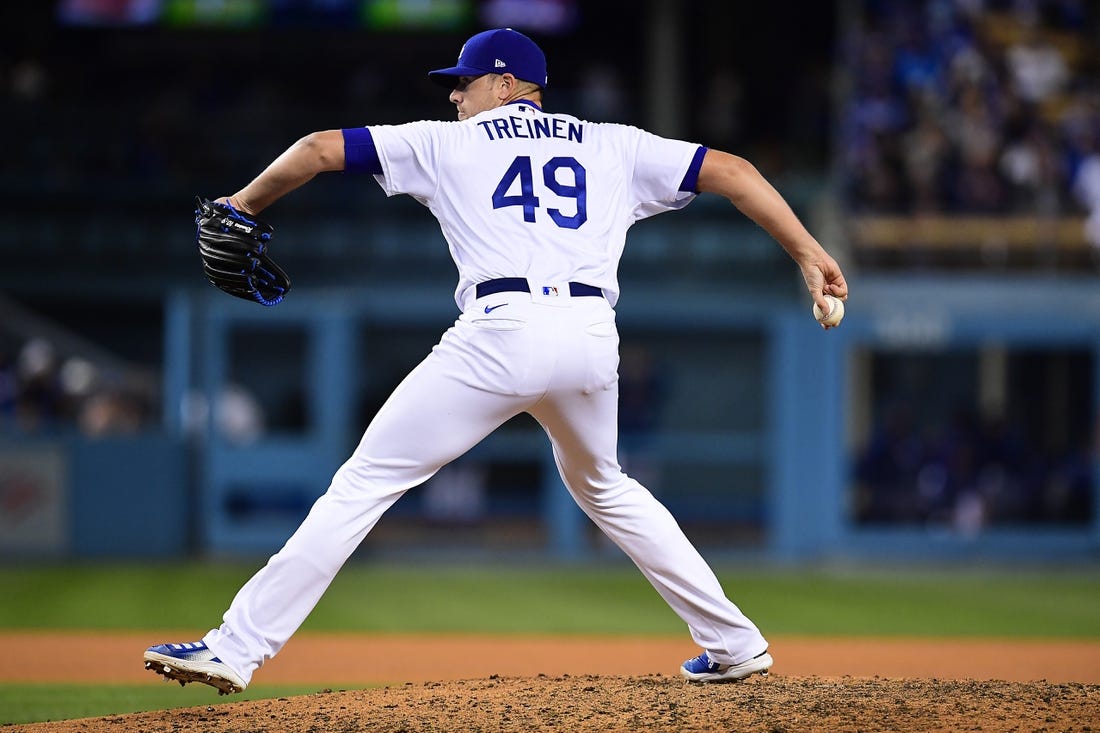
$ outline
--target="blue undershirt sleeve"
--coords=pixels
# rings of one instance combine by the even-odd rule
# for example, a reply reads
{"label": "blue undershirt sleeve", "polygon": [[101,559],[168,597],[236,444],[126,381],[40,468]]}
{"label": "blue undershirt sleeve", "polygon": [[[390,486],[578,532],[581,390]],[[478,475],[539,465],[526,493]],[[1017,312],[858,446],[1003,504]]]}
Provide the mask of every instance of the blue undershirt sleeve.
{"label": "blue undershirt sleeve", "polygon": [[708,148],[704,146],[699,146],[695,153],[687,171],[678,189],[679,191],[689,193],[698,193],[697,188],[698,178],[702,163]]}
{"label": "blue undershirt sleeve", "polygon": [[342,128],[344,141],[345,163],[345,171],[379,175],[383,172],[372,135],[368,127]]}

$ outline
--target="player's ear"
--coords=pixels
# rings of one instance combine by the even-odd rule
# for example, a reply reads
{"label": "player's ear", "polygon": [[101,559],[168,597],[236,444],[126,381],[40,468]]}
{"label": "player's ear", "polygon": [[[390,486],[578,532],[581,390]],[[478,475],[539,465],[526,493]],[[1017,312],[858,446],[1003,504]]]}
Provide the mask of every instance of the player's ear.
{"label": "player's ear", "polygon": [[513,93],[517,86],[518,82],[516,78],[513,74],[507,72],[499,76],[498,81],[502,99],[505,99]]}

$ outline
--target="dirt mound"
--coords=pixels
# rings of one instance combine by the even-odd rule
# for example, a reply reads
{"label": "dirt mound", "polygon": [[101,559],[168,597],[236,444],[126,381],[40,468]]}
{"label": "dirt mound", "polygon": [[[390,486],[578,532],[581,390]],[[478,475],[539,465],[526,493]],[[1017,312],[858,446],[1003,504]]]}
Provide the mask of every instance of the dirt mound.
{"label": "dirt mound", "polygon": [[122,731],[232,733],[322,733],[364,731],[387,733],[459,731],[469,733],[516,731],[650,731],[888,731],[1100,731],[1100,685],[1069,683],[936,680],[917,679],[788,677],[774,674],[740,683],[696,685],[671,676],[569,676],[505,677],[417,683],[368,690],[326,691],[306,696],[224,704],[130,715],[5,727],[4,733],[118,733]]}

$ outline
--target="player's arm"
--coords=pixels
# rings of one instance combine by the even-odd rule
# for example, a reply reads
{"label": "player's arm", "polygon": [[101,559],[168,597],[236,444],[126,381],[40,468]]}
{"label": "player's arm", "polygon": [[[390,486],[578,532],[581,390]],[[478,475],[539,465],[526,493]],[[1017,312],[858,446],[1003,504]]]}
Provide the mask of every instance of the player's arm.
{"label": "player's arm", "polygon": [[739,210],[767,231],[790,255],[800,267],[812,299],[826,312],[830,307],[823,295],[828,293],[845,300],[848,294],[846,282],[839,266],[802,224],[784,199],[750,162],[737,156],[711,149],[706,152],[698,175],[697,191],[719,194],[730,200]]}
{"label": "player's arm", "polygon": [[236,209],[255,215],[283,196],[303,185],[321,172],[343,170],[345,166],[344,138],[342,130],[337,129],[311,133],[295,142],[251,182],[227,199]]}

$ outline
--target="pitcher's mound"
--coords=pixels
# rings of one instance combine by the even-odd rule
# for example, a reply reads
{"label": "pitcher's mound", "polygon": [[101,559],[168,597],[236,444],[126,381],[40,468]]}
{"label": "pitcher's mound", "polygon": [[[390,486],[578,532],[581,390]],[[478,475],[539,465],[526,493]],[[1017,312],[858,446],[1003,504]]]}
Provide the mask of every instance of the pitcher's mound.
{"label": "pitcher's mound", "polygon": [[1100,685],[1073,683],[926,680],[918,679],[788,677],[774,674],[740,683],[693,685],[673,676],[567,676],[507,677],[409,684],[368,690],[324,691],[308,696],[233,703],[121,716],[14,726],[10,733],[90,733],[202,731],[206,733],[300,733],[372,731],[376,733],[546,731],[566,733],[600,731],[684,732],[689,731],[986,731],[1100,731]]}

